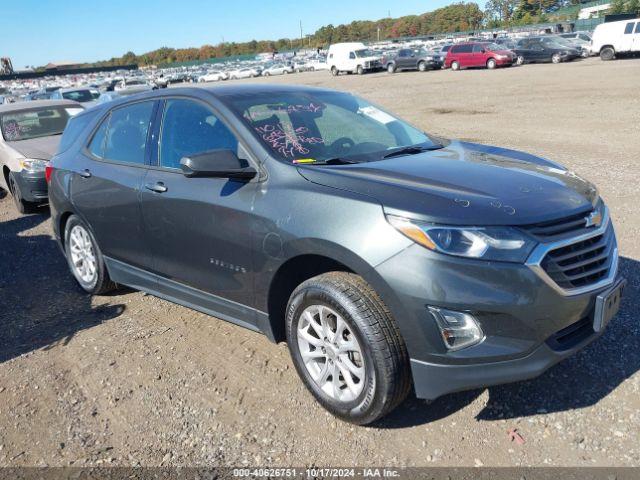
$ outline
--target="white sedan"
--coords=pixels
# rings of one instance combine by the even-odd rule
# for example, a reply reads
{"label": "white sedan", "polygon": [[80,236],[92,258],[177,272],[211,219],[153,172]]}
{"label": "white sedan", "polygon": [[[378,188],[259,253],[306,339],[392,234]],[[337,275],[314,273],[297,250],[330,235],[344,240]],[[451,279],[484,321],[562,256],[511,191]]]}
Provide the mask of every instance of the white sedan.
{"label": "white sedan", "polygon": [[260,71],[254,68],[243,68],[230,72],[230,79],[237,79],[257,77],[260,76]]}
{"label": "white sedan", "polygon": [[263,76],[278,75],[293,73],[294,70],[292,66],[279,63],[270,66],[264,69],[262,73]]}
{"label": "white sedan", "polygon": [[198,82],[216,82],[226,80],[230,77],[228,75],[226,72],[218,71],[211,71],[203,75],[198,78]]}

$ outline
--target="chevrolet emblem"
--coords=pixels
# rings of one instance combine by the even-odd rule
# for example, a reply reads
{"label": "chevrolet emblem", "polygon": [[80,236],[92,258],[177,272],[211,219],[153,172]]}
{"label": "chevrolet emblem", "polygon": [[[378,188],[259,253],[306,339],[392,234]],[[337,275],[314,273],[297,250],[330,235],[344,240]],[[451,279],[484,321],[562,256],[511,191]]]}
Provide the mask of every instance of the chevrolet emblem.
{"label": "chevrolet emblem", "polygon": [[602,221],[602,214],[600,211],[596,211],[594,210],[586,217],[585,218],[586,224],[584,226],[589,227],[593,226],[598,227],[601,225]]}

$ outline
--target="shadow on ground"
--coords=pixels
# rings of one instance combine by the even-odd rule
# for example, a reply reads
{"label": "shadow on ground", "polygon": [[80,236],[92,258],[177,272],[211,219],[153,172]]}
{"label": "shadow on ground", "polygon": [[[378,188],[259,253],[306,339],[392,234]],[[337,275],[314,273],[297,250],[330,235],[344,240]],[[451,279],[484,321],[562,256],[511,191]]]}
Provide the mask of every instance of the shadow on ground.
{"label": "shadow on ground", "polygon": [[[640,369],[640,262],[627,258],[620,258],[620,272],[628,281],[621,309],[601,337],[573,356],[556,365],[540,376],[531,380],[488,388],[489,398],[485,406],[475,417],[479,420],[489,421],[584,408],[595,405]],[[401,428],[428,423],[448,416],[472,403],[484,390],[474,390],[444,396],[430,403],[411,397],[401,406],[378,423],[377,428]]]}
{"label": "shadow on ground", "polygon": [[119,316],[124,310],[124,305],[104,305],[92,307],[90,296],[80,290],[70,274],[64,258],[53,239],[46,235],[26,236],[25,232],[37,227],[50,217],[46,208],[37,214],[24,216],[0,223],[0,331],[0,363],[33,350],[50,347],[59,343],[67,344],[75,333]]}

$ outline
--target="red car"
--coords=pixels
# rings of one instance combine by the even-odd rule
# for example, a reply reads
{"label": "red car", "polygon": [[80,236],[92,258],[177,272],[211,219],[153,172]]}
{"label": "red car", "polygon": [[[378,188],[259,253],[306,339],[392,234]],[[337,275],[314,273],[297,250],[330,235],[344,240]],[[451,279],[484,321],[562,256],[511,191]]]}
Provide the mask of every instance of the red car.
{"label": "red car", "polygon": [[445,61],[445,68],[450,68],[454,70],[471,67],[485,67],[491,69],[501,66],[512,66],[516,61],[516,56],[513,52],[498,44],[487,42],[468,42],[457,44],[451,47],[448,52]]}

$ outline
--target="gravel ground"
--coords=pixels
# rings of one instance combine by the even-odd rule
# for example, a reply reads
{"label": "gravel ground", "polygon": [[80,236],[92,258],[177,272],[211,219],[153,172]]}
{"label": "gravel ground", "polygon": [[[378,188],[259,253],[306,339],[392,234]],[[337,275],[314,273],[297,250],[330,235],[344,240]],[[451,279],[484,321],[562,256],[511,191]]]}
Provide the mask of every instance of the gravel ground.
{"label": "gravel ground", "polygon": [[[356,92],[389,108],[434,134],[523,149],[559,161],[597,183],[612,210],[621,249],[621,270],[630,282],[622,309],[601,339],[535,380],[446,396],[430,404],[411,398],[375,427],[357,427],[337,421],[319,408],[297,378],[285,345],[273,345],[257,334],[139,292],[123,290],[109,296],[90,298],[77,289],[51,236],[47,208],[36,215],[17,217],[10,199],[0,193],[0,393],[0,465],[268,465],[509,466],[534,465],[579,466],[640,466],[640,373],[640,343],[638,317],[640,302],[640,255],[638,202],[640,198],[640,60],[607,62],[591,59],[564,65],[537,65],[493,71],[433,72],[330,77],[327,71],[271,78],[267,81],[328,86]],[[506,431],[516,427],[526,443],[511,442]]]}

